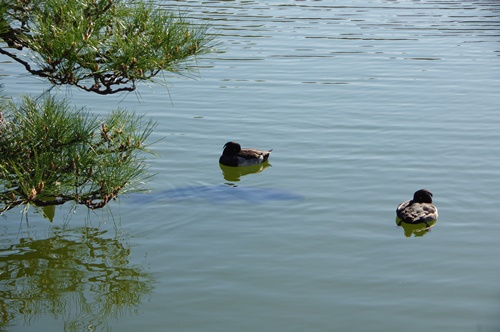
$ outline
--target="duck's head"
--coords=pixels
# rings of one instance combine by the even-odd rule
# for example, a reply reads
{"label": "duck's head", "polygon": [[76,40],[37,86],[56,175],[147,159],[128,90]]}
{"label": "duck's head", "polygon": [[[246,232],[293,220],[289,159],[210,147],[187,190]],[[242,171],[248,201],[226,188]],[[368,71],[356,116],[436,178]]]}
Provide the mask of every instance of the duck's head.
{"label": "duck's head", "polygon": [[228,156],[236,155],[241,151],[241,147],[239,143],[235,142],[227,142],[224,146],[223,155],[230,155]]}
{"label": "duck's head", "polygon": [[417,203],[432,203],[432,198],[433,196],[431,192],[425,189],[420,189],[422,190],[419,190],[414,193],[413,201]]}

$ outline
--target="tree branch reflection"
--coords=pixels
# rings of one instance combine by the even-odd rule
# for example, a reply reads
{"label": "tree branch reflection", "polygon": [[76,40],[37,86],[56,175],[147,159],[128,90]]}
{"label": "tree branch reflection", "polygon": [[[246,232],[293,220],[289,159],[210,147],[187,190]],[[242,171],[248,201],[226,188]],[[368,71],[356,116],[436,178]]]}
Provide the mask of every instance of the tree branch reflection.
{"label": "tree branch reflection", "polygon": [[140,267],[130,265],[130,249],[125,240],[118,237],[110,238],[106,231],[95,228],[83,227],[69,230],[54,228],[53,233],[50,237],[42,240],[22,239],[17,243],[6,248],[0,248],[0,325],[7,326],[15,320],[23,319],[26,325],[30,325],[44,314],[57,319],[63,318],[66,331],[81,330],[105,330],[109,328],[107,324],[108,318],[117,318],[135,314],[143,296],[151,292],[153,280],[152,276],[142,271]]}

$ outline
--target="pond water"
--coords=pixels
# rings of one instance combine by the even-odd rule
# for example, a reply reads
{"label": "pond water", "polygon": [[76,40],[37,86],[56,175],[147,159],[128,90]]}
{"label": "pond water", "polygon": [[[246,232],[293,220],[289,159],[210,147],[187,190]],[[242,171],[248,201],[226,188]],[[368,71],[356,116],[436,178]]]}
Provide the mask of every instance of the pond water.
{"label": "pond water", "polygon": [[[4,331],[136,331],[143,328],[149,331],[500,331],[499,199],[500,195],[500,3],[493,0],[410,0],[174,1],[163,7],[186,9],[193,20],[211,24],[219,42],[216,52],[197,59],[198,68],[185,77],[167,75],[168,87],[141,85],[137,94],[104,97],[64,88],[58,94],[103,115],[118,106],[143,113],[159,122],[151,141],[164,138],[153,147],[160,157],[151,159],[151,172],[157,174],[147,186],[156,194],[127,197],[99,212],[58,206],[53,224],[32,212],[26,225],[17,209],[0,218],[0,299]],[[432,191],[441,217],[431,230],[417,232],[395,225],[395,207],[422,187]],[[244,174],[228,174],[217,165],[223,145],[232,139],[252,148],[273,149],[269,167]],[[4,59],[0,68],[4,95],[17,96],[22,92],[39,93],[49,85],[24,73],[21,67]]]}

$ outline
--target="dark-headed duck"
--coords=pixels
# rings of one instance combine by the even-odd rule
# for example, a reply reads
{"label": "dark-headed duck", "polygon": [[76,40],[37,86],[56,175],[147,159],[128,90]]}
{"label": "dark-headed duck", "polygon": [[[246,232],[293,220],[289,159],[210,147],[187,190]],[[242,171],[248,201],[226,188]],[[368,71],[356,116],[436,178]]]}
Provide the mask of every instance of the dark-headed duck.
{"label": "dark-headed duck", "polygon": [[254,149],[250,148],[241,148],[240,144],[235,142],[229,142],[224,145],[224,149],[222,155],[219,160],[219,163],[226,166],[230,166],[234,167],[255,165],[267,161],[272,150],[266,150],[268,151]]}
{"label": "dark-headed duck", "polygon": [[412,200],[408,200],[398,205],[396,212],[398,217],[403,221],[407,223],[423,223],[428,222],[433,220],[437,220],[438,216],[438,211],[436,207],[432,204],[432,198],[433,196],[431,192],[425,189],[422,189],[415,192]]}

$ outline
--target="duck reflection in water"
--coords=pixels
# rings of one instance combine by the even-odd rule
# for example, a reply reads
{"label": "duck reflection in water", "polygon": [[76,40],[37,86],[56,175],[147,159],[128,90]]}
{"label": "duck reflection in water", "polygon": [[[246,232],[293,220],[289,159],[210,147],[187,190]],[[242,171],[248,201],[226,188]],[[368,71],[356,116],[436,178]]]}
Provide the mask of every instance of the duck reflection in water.
{"label": "duck reflection in water", "polygon": [[420,237],[424,235],[437,223],[438,215],[438,210],[432,203],[432,198],[433,196],[431,192],[425,189],[422,189],[415,192],[413,198],[398,205],[396,212],[397,215],[396,220],[396,225],[403,227],[406,238],[412,235],[416,237]]}
{"label": "duck reflection in water", "polygon": [[225,165],[219,163],[220,168],[223,176],[226,181],[234,182],[238,182],[242,176],[246,176],[246,175],[259,173],[265,170],[266,168],[272,165],[267,161],[266,162],[250,166],[236,167],[225,166]]}
{"label": "duck reflection in water", "polygon": [[403,221],[399,218],[396,218],[396,224],[401,227],[403,228],[405,237],[410,237],[413,235],[416,237],[421,237],[430,232],[431,228],[436,225],[437,221],[438,220],[432,220],[432,221],[415,224],[409,223]]}

